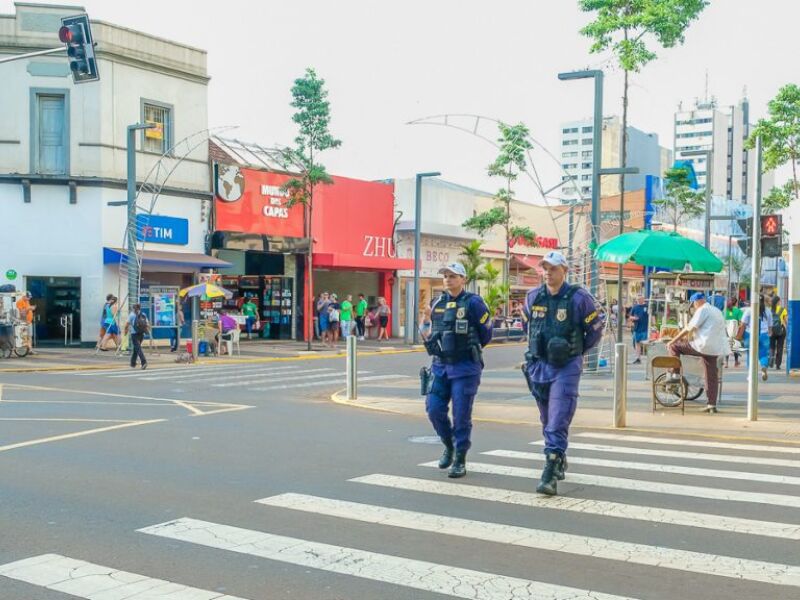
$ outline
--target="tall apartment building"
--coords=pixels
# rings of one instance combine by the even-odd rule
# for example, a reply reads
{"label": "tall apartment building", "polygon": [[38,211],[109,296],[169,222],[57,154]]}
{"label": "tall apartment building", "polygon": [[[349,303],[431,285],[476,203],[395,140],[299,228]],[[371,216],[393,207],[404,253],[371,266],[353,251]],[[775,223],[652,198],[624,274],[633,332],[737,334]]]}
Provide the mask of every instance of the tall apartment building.
{"label": "tall apartment building", "polygon": [[[592,190],[593,129],[593,119],[562,123],[561,136],[561,165],[563,170],[562,179],[575,177],[575,186],[568,183],[562,187],[562,199],[567,202],[578,197],[587,198],[591,196]],[[660,146],[657,134],[646,132],[628,125],[627,166],[639,167],[639,174],[625,176],[625,191],[644,189],[646,175],[662,176],[663,172],[672,164],[672,154],[670,150]],[[617,167],[621,165],[622,123],[618,116],[604,117],[602,136],[602,167]],[[619,176],[603,176],[601,183],[601,196],[619,194]]]}
{"label": "tall apartment building", "polygon": [[[676,160],[685,160],[693,162],[700,189],[705,189],[709,171],[705,157],[684,157],[684,151],[711,150],[711,186],[713,196],[744,203],[752,203],[756,193],[756,152],[746,150],[743,145],[751,130],[748,99],[744,97],[738,104],[722,109],[713,97],[709,100],[697,101],[691,110],[677,110],[674,122],[674,146]],[[771,172],[764,175],[764,194],[772,187],[773,178]]]}

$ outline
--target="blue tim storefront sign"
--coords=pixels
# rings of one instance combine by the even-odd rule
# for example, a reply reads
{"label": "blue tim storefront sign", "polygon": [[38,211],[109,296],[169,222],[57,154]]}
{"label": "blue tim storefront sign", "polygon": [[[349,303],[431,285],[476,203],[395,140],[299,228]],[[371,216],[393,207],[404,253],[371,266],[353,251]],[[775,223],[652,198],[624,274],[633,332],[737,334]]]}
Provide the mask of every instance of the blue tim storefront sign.
{"label": "blue tim storefront sign", "polygon": [[137,215],[137,240],[154,243],[181,245],[188,245],[188,219],[156,215]]}

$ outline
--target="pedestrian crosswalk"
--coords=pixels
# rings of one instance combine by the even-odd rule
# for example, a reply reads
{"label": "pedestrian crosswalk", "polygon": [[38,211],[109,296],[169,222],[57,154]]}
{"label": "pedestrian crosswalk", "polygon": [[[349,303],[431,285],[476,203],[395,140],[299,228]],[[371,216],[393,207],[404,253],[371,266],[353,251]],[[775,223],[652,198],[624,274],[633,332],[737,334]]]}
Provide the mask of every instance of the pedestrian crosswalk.
{"label": "pedestrian crosswalk", "polygon": [[[800,537],[800,461],[779,457],[797,454],[798,447],[586,432],[571,447],[566,481],[559,484],[560,496],[550,497],[534,493],[541,453],[503,448],[472,454],[467,478],[454,483],[436,468],[436,462],[409,463],[406,473],[370,472],[347,479],[348,494],[303,493],[290,489],[251,501],[259,507],[250,523],[205,520],[191,513],[163,523],[144,523],[136,532],[142,545],[168,540],[173,554],[190,557],[196,547],[217,553],[220,565],[230,553],[276,564],[312,569],[329,577],[343,577],[411,591],[412,598],[447,597],[486,600],[643,600],[684,597],[688,588],[706,600],[753,597],[775,600],[800,598],[800,555],[795,551]],[[153,578],[121,563],[103,566],[56,554],[42,554],[0,565],[0,590],[3,577],[92,600],[234,600],[282,597],[260,584],[258,593],[234,580],[225,583],[224,592],[192,587],[192,582]],[[479,569],[482,545],[513,549],[525,570],[493,561],[493,568]],[[560,572],[537,567],[552,555],[572,565],[572,572],[603,573],[593,579],[578,577],[580,585]],[[460,559],[451,546],[437,561],[424,551],[434,539],[459,542]],[[366,544],[351,524],[380,529],[382,534]],[[746,482],[779,483],[779,490],[753,491]],[[658,588],[630,585],[637,578],[661,579]],[[290,514],[299,515],[310,526],[294,531]],[[611,454],[637,456],[637,462],[602,458]],[[330,518],[338,520],[342,527],[330,527]],[[727,466],[726,470],[711,468],[713,462]],[[400,536],[406,543],[402,549],[395,542]],[[754,468],[769,465],[769,474]],[[269,530],[280,522],[279,532]]]}
{"label": "pedestrian crosswalk", "polygon": [[[216,390],[245,388],[254,391],[266,391],[300,389],[330,386],[335,387],[344,385],[346,376],[343,365],[329,366],[307,366],[282,362],[249,364],[190,366],[168,367],[146,370],[122,370],[82,371],[67,373],[60,373],[59,376],[82,378],[99,378],[121,385],[128,383],[178,384],[182,386],[199,386]],[[372,371],[362,370],[358,372],[359,381],[367,382],[377,380],[398,381],[410,378],[407,374],[388,374],[374,375]]]}

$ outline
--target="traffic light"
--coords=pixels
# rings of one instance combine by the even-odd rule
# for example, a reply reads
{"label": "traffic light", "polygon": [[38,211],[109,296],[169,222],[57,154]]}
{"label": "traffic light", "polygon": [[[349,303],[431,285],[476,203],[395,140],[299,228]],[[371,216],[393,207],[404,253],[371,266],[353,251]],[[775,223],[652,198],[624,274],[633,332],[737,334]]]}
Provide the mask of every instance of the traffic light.
{"label": "traffic light", "polygon": [[780,214],[761,215],[761,251],[763,257],[780,257],[782,254],[782,218]]}
{"label": "traffic light", "polygon": [[62,18],[62,26],[59,30],[59,38],[66,46],[70,69],[72,73],[74,84],[99,80],[99,74],[94,51],[94,43],[91,33],[88,15],[85,14]]}
{"label": "traffic light", "polygon": [[752,252],[752,218],[747,218],[745,219],[737,219],[737,222],[741,229],[744,237],[737,238],[737,243],[739,247],[745,255],[750,256]]}

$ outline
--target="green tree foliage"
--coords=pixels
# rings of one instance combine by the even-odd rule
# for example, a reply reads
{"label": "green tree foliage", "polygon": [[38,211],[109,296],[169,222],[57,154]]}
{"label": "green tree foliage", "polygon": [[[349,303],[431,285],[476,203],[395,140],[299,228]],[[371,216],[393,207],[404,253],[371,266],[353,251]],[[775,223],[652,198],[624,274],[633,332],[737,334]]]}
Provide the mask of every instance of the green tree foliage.
{"label": "green tree foliage", "polygon": [[467,287],[480,278],[481,270],[483,264],[483,260],[481,256],[482,241],[478,240],[474,240],[469,243],[462,246],[462,250],[460,257],[465,268],[467,276]]}
{"label": "green tree foliage", "polygon": [[673,226],[673,231],[677,231],[677,226],[687,220],[703,215],[705,208],[705,195],[691,188],[688,169],[679,167],[668,170],[665,175],[666,187],[666,193],[665,198],[652,201],[655,205],[663,210]]}
{"label": "green tree foliage", "polygon": [[773,187],[767,195],[762,198],[762,214],[773,214],[789,207],[793,199],[797,198],[794,182],[790,180],[786,182],[783,186]]}
{"label": "green tree foliage", "polygon": [[490,209],[466,220],[463,224],[465,228],[475,231],[482,236],[495,227],[502,227],[504,233],[505,259],[502,282],[505,290],[505,306],[509,305],[510,275],[509,271],[510,255],[510,244],[512,239],[522,238],[530,245],[536,245],[536,234],[530,227],[514,224],[511,212],[511,203],[513,199],[512,184],[527,167],[527,151],[533,147],[529,140],[529,130],[524,124],[510,125],[499,123],[499,152],[494,162],[487,167],[488,176],[504,179],[505,185],[494,196],[496,205]]}
{"label": "green tree foliage", "polygon": [[764,200],[765,205],[769,202],[775,207],[786,208],[792,200],[800,199],[800,182],[798,168],[800,161],[800,87],[795,84],[787,84],[780,89],[775,97],[768,104],[768,118],[759,120],[745,144],[748,149],[754,148],[757,137],[761,137],[764,169],[770,171],[790,163],[792,173],[792,179],[781,187],[773,189]]}
{"label": "green tree foliage", "polygon": [[497,283],[501,273],[493,264],[487,262],[484,266],[484,269],[480,277],[487,285],[487,290],[483,298],[486,303],[491,315],[494,315],[496,310],[503,305],[511,287],[506,283]]}
{"label": "green tree foliage", "polygon": [[[324,80],[319,78],[313,68],[307,68],[303,77],[296,79],[291,89],[292,99],[291,105],[295,110],[292,119],[298,127],[298,134],[295,140],[295,147],[285,149],[283,153],[287,169],[298,174],[285,183],[283,188],[289,192],[288,207],[300,203],[304,205],[306,210],[306,231],[309,242],[309,251],[307,255],[308,291],[309,304],[314,296],[313,279],[313,239],[312,222],[314,199],[314,190],[317,185],[333,183],[322,162],[317,162],[317,156],[323,151],[339,147],[342,142],[333,137],[329,131],[330,119],[330,104],[327,99],[328,93],[324,85]],[[308,332],[308,349],[311,350],[312,330]],[[306,310],[310,310],[310,303]]]}

